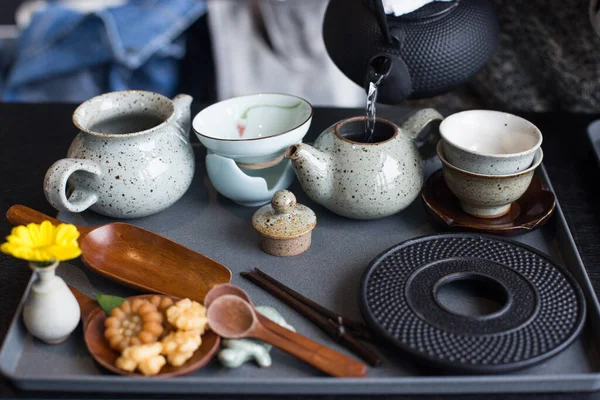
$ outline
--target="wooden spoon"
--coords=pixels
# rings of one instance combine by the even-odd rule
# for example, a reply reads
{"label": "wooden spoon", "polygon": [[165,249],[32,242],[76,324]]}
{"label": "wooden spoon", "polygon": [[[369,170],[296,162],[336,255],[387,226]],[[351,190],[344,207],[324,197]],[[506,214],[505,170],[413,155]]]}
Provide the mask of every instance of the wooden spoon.
{"label": "wooden spoon", "polygon": [[307,351],[315,353],[320,357],[330,360],[336,363],[345,370],[346,376],[360,376],[365,374],[366,369],[366,365],[330,348],[325,346],[302,335],[292,331],[274,322],[257,311],[249,295],[241,288],[232,284],[221,284],[212,288],[207,294],[204,300],[204,306],[208,308],[213,301],[223,295],[233,295],[239,297],[247,302],[253,310],[259,322],[267,329],[286,340],[293,342],[302,347]]}
{"label": "wooden spoon", "polygon": [[[202,303],[207,292],[215,285],[231,281],[231,271],[221,264],[201,254],[157,234],[126,223],[114,222],[97,227],[76,226],[80,233],[79,244],[82,251],[82,261],[91,269],[103,276],[139,290],[195,300]],[[47,220],[56,226],[62,222],[23,205],[14,205],[7,211],[7,220],[14,225],[33,223],[40,223]]]}
{"label": "wooden spoon", "polygon": [[341,354],[337,360],[332,360],[320,356],[318,352],[312,351],[290,339],[282,337],[268,329],[261,323],[252,305],[243,299],[234,294],[226,294],[213,299],[207,310],[207,317],[212,330],[219,335],[230,339],[251,338],[258,339],[281,349],[330,375],[338,377],[365,377],[366,365],[360,370],[346,369],[344,361],[357,362]]}
{"label": "wooden spoon", "polygon": [[[104,337],[104,322],[107,317],[107,315],[94,299],[90,298],[74,288],[70,287],[80,306],[82,317],[82,322],[84,334],[84,339],[89,352],[96,362],[108,370],[121,375],[132,376],[145,376],[137,372],[130,372],[119,369],[115,366],[115,362],[120,354],[112,349]],[[156,376],[161,378],[177,376],[187,374],[204,366],[210,361],[219,348],[220,344],[220,337],[211,330],[201,336],[202,341],[201,345],[187,362],[181,366],[177,367],[172,366],[167,363]],[[146,299],[150,299],[153,295],[142,295],[138,296],[129,297],[128,300],[132,300],[136,298]],[[178,300],[176,297],[172,300]]]}

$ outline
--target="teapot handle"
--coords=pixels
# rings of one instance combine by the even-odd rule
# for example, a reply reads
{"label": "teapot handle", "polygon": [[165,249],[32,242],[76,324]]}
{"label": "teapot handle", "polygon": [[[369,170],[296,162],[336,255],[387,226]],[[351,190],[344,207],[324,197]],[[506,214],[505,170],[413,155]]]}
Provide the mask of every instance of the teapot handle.
{"label": "teapot handle", "polygon": [[85,171],[92,174],[101,175],[101,170],[98,164],[90,160],[70,158],[66,158],[57,161],[49,168],[45,176],[44,183],[44,191],[46,198],[53,207],[61,211],[82,212],[98,201],[98,195],[86,189],[80,188],[75,188],[69,198],[66,197],[67,182],[70,176],[77,171]]}
{"label": "teapot handle", "polygon": [[385,39],[388,44],[392,44],[393,40],[390,33],[387,22],[387,18],[385,13],[383,4],[382,0],[373,0],[374,6],[376,13],[377,22],[379,26],[381,32]]}
{"label": "teapot handle", "polygon": [[[428,108],[419,110],[406,119],[401,126],[401,130],[407,133],[421,151],[424,158],[428,158],[433,155],[432,152],[440,138],[439,129],[429,129],[421,138],[421,134],[429,124],[435,121],[441,121],[445,118],[438,111],[432,108]],[[431,133],[435,130],[435,134]]]}

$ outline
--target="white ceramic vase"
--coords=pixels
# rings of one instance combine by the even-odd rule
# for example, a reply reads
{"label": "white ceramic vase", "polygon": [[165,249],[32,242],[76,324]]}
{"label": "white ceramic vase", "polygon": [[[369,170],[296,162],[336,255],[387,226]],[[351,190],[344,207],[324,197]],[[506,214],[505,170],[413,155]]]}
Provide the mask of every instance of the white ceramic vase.
{"label": "white ceramic vase", "polygon": [[33,263],[29,264],[38,277],[31,288],[23,309],[23,321],[29,332],[35,337],[49,344],[57,344],[65,341],[78,325],[81,313],[76,299],[62,278],[55,275],[55,271],[59,264],[58,261],[48,267],[41,267]]}

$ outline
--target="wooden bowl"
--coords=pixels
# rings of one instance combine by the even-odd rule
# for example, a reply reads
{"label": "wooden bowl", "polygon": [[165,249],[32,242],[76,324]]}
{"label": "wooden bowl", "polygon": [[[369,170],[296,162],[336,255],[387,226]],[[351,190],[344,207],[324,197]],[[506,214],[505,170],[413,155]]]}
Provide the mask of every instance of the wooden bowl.
{"label": "wooden bowl", "polygon": [[[146,376],[138,372],[130,372],[120,369],[115,366],[115,361],[121,355],[111,348],[104,336],[105,327],[104,322],[107,316],[102,308],[98,307],[90,313],[88,318],[84,321],[84,339],[89,352],[95,361],[108,370],[120,375],[146,377]],[[167,363],[158,374],[150,377],[158,377],[163,378],[184,375],[199,369],[206,365],[212,358],[219,348],[220,344],[220,337],[210,330],[201,336],[202,341],[201,345],[187,362],[181,366],[177,367],[172,366]],[[132,300],[136,298],[149,299],[154,295],[141,295],[127,298],[128,300]]]}

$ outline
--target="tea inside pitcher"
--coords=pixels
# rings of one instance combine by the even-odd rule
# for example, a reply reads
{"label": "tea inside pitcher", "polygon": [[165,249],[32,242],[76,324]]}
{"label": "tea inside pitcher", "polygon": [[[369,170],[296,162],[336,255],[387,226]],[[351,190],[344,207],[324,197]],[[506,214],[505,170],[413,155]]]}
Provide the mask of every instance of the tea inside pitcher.
{"label": "tea inside pitcher", "polygon": [[366,133],[364,127],[365,123],[364,120],[357,120],[342,124],[339,128],[338,133],[343,137],[354,142],[363,143],[376,143],[383,142],[393,137],[396,131],[395,127],[387,123],[376,120],[373,126],[373,132]]}
{"label": "tea inside pitcher", "polygon": [[130,113],[125,115],[120,115],[106,118],[91,125],[88,129],[94,132],[106,134],[126,134],[138,132],[150,129],[164,122],[164,119],[152,113]]}

